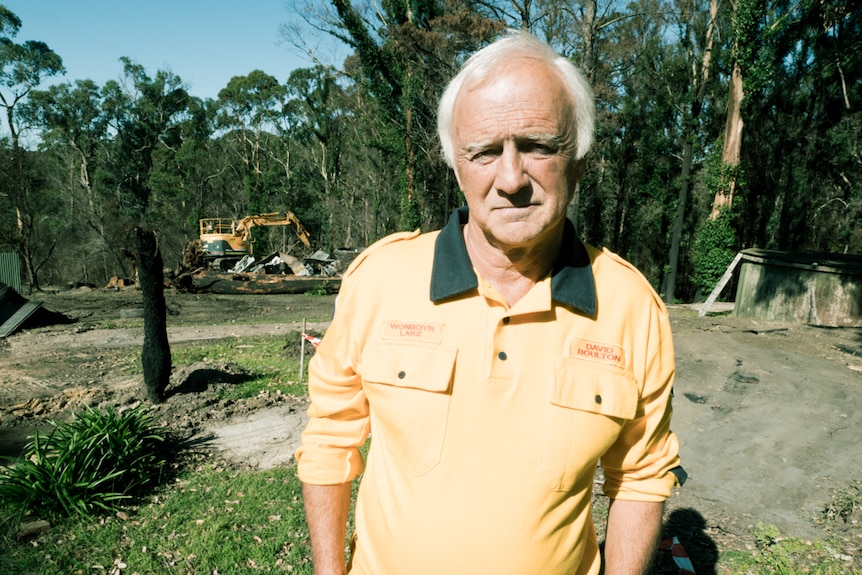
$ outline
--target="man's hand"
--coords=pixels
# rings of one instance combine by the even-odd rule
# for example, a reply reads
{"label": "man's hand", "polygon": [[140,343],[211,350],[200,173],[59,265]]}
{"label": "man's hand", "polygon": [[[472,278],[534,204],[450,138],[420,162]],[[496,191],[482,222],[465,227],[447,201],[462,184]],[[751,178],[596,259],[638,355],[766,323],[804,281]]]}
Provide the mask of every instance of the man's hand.
{"label": "man's hand", "polygon": [[605,575],[644,575],[649,567],[656,551],[664,507],[664,502],[645,502],[618,500],[612,500],[608,516],[605,550]]}
{"label": "man's hand", "polygon": [[333,485],[319,485],[303,484],[303,500],[311,539],[314,570],[315,575],[346,575],[346,564],[344,546],[351,491],[351,483]]}

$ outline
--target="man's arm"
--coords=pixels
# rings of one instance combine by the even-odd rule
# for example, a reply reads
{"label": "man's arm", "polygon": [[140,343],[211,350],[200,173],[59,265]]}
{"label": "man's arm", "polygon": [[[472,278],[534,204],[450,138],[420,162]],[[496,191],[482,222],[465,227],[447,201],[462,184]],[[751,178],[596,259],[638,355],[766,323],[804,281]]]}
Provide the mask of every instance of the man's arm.
{"label": "man's arm", "polygon": [[351,482],[334,485],[321,485],[303,484],[303,500],[311,540],[314,569],[315,575],[346,575],[346,564],[344,547],[351,492]]}
{"label": "man's arm", "polygon": [[605,575],[643,575],[649,567],[656,550],[661,527],[664,503],[620,500],[611,500],[608,517],[605,546]]}

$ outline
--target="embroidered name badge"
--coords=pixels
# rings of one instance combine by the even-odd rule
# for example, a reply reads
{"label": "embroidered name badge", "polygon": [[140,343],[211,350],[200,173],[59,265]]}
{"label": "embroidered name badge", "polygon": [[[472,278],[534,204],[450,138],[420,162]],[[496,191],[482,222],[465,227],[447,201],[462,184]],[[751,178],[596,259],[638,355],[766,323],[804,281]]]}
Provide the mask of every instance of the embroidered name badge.
{"label": "embroidered name badge", "polygon": [[384,321],[382,339],[392,340],[409,341],[418,341],[428,343],[441,343],[443,334],[443,324],[439,323],[429,323],[409,321],[393,320]]}
{"label": "embroidered name badge", "polygon": [[569,351],[571,357],[613,365],[621,368],[625,366],[625,357],[623,347],[616,345],[602,343],[580,338],[576,338],[572,340]]}

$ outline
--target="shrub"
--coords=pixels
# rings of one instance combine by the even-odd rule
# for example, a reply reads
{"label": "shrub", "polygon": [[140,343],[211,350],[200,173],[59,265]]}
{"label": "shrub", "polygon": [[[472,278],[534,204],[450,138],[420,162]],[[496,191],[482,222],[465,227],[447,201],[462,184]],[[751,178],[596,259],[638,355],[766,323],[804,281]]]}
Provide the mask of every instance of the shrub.
{"label": "shrub", "polygon": [[703,294],[709,294],[717,284],[736,254],[735,246],[736,242],[735,233],[732,226],[732,214],[730,210],[722,209],[716,219],[705,221],[696,233],[693,248],[693,260],[694,272],[693,283]]}
{"label": "shrub", "polygon": [[166,430],[153,425],[151,416],[138,408],[119,413],[116,409],[106,410],[88,409],[80,413],[69,423],[51,423],[54,428],[47,436],[36,433],[25,448],[24,459],[9,467],[0,466],[0,501],[21,516],[28,511],[51,516],[93,516],[103,512],[114,512],[121,503],[159,482],[161,466],[165,463]]}

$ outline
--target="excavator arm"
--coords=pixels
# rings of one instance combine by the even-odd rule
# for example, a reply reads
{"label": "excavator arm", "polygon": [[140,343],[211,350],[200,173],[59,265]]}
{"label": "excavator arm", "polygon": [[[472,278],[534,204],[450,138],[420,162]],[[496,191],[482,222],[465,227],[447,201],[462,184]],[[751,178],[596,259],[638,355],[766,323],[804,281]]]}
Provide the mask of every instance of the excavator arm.
{"label": "excavator arm", "polygon": [[299,239],[306,247],[311,248],[310,236],[299,220],[293,213],[289,212],[275,212],[244,217],[237,222],[235,229],[236,235],[240,236],[247,242],[250,238],[251,229],[255,226],[290,226]]}

